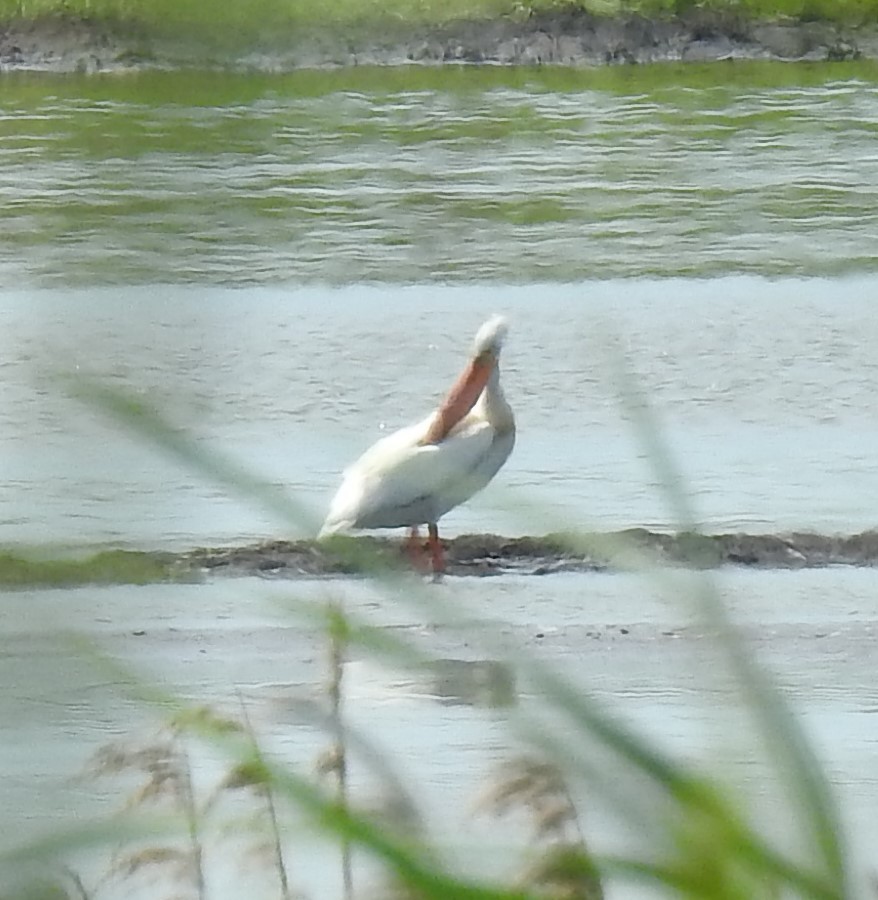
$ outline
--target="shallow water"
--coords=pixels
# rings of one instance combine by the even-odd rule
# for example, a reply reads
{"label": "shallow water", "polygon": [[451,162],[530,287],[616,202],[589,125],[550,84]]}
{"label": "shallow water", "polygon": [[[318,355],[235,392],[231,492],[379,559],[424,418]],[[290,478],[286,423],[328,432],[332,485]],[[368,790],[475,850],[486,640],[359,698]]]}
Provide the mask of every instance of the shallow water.
{"label": "shallow water", "polygon": [[0,299],[3,318],[0,451],[6,462],[6,497],[0,520],[0,543],[185,547],[305,534],[310,526],[270,520],[258,508],[185,469],[64,396],[64,385],[45,376],[56,371],[100,377],[147,400],[208,445],[229,454],[305,504],[316,523],[344,467],[385,430],[400,427],[431,409],[463,364],[471,334],[485,315],[501,309],[513,325],[502,375],[520,427],[516,451],[492,487],[444,520],[448,532],[536,533],[572,524],[591,529],[673,526],[674,519],[626,413],[617,374],[620,352],[625,354],[662,422],[704,526],[712,530],[857,532],[875,525],[873,497],[878,493],[878,430],[873,403],[878,376],[878,325],[871,309],[878,282],[873,278],[769,280],[747,276],[724,279],[603,282],[567,285],[439,287],[259,288],[233,291],[212,287],[5,293]]}
{"label": "shallow water", "polygon": [[7,469],[0,544],[182,546],[308,532],[272,520],[101,424],[46,378],[60,371],[97,376],[145,396],[180,424],[301,498],[317,521],[344,465],[379,434],[428,411],[460,367],[472,332],[488,312],[505,311],[513,324],[504,375],[520,424],[519,444],[496,489],[447,519],[451,530],[529,531],[571,523],[593,528],[669,525],[670,517],[619,404],[615,335],[665,425],[705,525],[710,529],[858,531],[874,524],[876,420],[871,399],[876,378],[874,233],[878,224],[878,72],[869,63],[831,66],[646,67],[594,71],[469,69],[306,72],[287,76],[147,73],[109,78],[6,76],[0,96],[0,193],[5,211],[0,257],[0,375],[0,454]]}
{"label": "shallow water", "polygon": [[47,286],[181,282],[247,285],[271,283],[534,282],[626,277],[705,276],[747,272],[769,275],[838,275],[854,269],[876,271],[873,236],[878,222],[878,66],[870,63],[823,66],[749,63],[732,66],[655,66],[594,70],[465,68],[307,72],[287,76],[154,73],[91,79],[7,75],[0,101],[0,193],[5,210],[0,279]]}
{"label": "shallow water", "polygon": [[[709,530],[856,532],[873,526],[878,477],[876,266],[878,79],[874,65],[846,65],[623,68],[590,72],[465,69],[301,73],[282,77],[188,73],[88,79],[17,76],[0,79],[0,197],[5,211],[0,257],[0,457],[5,467],[0,546],[185,548],[307,533],[315,527],[344,465],[380,434],[428,411],[463,364],[470,336],[487,313],[504,311],[512,324],[503,377],[520,425],[517,449],[492,487],[442,523],[449,533],[675,526],[620,389],[619,359],[627,360],[664,426],[700,518]],[[477,838],[460,847],[467,806],[490,764],[508,755],[512,712],[540,705],[506,662],[511,642],[535,649],[671,748],[696,758],[730,759],[730,774],[786,835],[790,825],[764,762],[753,759],[725,680],[704,681],[716,668],[716,648],[678,604],[664,605],[627,575],[450,580],[428,610],[388,601],[363,582],[221,581],[199,585],[7,593],[0,604],[0,720],[14,723],[0,747],[0,810],[16,818],[18,836],[119,801],[118,789],[66,781],[90,751],[148,718],[140,701],[119,695],[118,680],[57,639],[58,620],[197,702],[227,702],[240,685],[261,735],[285,757],[307,765],[325,740],[301,713],[325,678],[319,640],[270,606],[284,597],[338,595],[382,626],[429,642],[440,668],[398,673],[358,656],[346,666],[351,716],[391,745],[401,772],[418,785],[443,842],[475,868],[489,855],[505,866],[516,831],[473,824]],[[733,609],[782,680],[825,759],[861,860],[876,858],[872,569],[720,573]],[[168,458],[66,395],[69,383],[56,375],[96,377],[146,400],[208,447],[235,458],[303,504],[301,522],[281,521]],[[609,850],[631,835],[591,796],[587,815]],[[446,599],[465,603],[467,626],[442,620]],[[318,882],[326,866],[299,874]]]}
{"label": "shallow water", "polygon": [[[119,687],[117,676],[60,638],[55,623],[59,599],[64,601],[65,627],[78,631],[150,684],[166,687],[184,698],[237,715],[236,688],[244,695],[254,726],[267,747],[306,773],[327,740],[315,723],[313,704],[324,690],[327,664],[323,642],[296,614],[301,601],[343,596],[349,612],[427,650],[441,662],[429,668],[399,668],[354,649],[345,671],[345,708],[350,726],[366,734],[404,780],[444,850],[479,870],[504,870],[515,863],[523,823],[517,819],[499,824],[472,816],[472,804],[495,765],[516,753],[518,728],[546,706],[512,661],[527,652],[551,662],[617,714],[670,750],[721,769],[755,816],[793,832],[771,771],[721,664],[716,644],[686,605],[694,576],[678,574],[660,591],[653,580],[631,575],[594,574],[538,580],[509,576],[479,582],[457,579],[419,594],[391,593],[363,582],[331,581],[295,585],[251,579],[203,585],[23,592],[7,595],[0,609],[2,632],[12,644],[0,660],[3,684],[2,718],[17,722],[1,749],[3,811],[28,808],[28,818],[0,844],[7,846],[33,832],[117,807],[125,780],[70,780],[96,748],[119,737],[149,735],[154,713]],[[875,579],[870,570],[765,573],[725,570],[718,579],[732,612],[753,647],[776,674],[815,742],[840,796],[860,875],[878,849],[873,807],[878,800],[873,650],[876,628],[871,611]],[[638,832],[609,809],[599,784],[580,787],[587,832],[597,851],[615,852],[636,845]],[[318,842],[307,865],[296,828],[290,849],[298,884],[328,897],[338,866]],[[360,798],[374,795],[375,782],[360,762],[353,766],[354,790]],[[221,773],[221,764],[208,752],[197,769],[207,791]],[[210,858],[221,867],[242,848],[225,841]],[[242,869],[233,869],[231,884],[241,884]]]}

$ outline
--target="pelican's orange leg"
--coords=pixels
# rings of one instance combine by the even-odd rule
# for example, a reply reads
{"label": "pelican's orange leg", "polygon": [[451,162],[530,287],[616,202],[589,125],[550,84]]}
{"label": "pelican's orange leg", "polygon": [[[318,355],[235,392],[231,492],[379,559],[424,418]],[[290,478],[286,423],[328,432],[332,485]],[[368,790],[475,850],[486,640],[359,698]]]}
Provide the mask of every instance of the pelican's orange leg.
{"label": "pelican's orange leg", "polygon": [[421,540],[418,527],[415,526],[411,528],[406,545],[406,550],[414,569],[421,574],[425,574],[428,570],[428,565],[424,551],[424,546]]}
{"label": "pelican's orange leg", "polygon": [[428,545],[430,550],[434,580],[440,580],[445,571],[445,562],[443,546],[439,538],[437,525],[432,523],[428,525]]}

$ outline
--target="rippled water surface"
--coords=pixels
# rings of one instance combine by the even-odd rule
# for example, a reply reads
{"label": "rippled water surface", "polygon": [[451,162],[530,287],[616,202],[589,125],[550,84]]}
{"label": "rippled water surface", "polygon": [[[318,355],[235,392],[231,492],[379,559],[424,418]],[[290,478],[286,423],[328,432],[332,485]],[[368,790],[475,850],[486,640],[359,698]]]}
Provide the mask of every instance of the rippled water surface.
{"label": "rippled water surface", "polygon": [[[0,657],[0,714],[15,725],[0,744],[0,826],[9,823],[16,810],[28,809],[14,827],[0,827],[0,852],[30,834],[119,808],[131,779],[74,777],[97,748],[122,736],[140,746],[154,733],[153,712],[119,688],[104,665],[74,650],[66,637],[57,635],[58,603],[64,601],[64,629],[75,629],[146,679],[191,701],[238,715],[237,688],[246,700],[253,725],[271,753],[306,774],[328,740],[313,706],[326,686],[324,639],[295,614],[297,600],[344,596],[348,612],[432,652],[434,665],[409,667],[377,662],[373,654],[352,647],[345,669],[344,706],[347,725],[370,739],[411,792],[442,854],[479,873],[510,873],[520,868],[529,829],[520,815],[497,821],[473,811],[498,763],[515,756],[547,703],[512,662],[532,654],[568,673],[573,682],[658,745],[721,773],[749,815],[784,845],[797,828],[773,768],[725,671],[712,633],[692,621],[686,600],[692,579],[675,577],[661,591],[654,580],[637,575],[594,575],[450,580],[416,603],[363,581],[330,581],[296,584],[250,579],[191,585],[16,592],[0,603],[0,627],[10,644]],[[878,851],[874,665],[874,575],[862,569],[767,572],[724,570],[716,580],[752,646],[775,671],[820,753],[841,803],[858,886],[849,897],[870,897],[864,884]],[[247,825],[254,810],[242,799],[237,808],[226,799],[215,813],[223,823],[230,819],[236,831],[205,829],[206,861],[218,898],[240,897],[255,875]],[[589,845],[599,854],[627,852],[638,842],[644,823],[627,821],[597,784],[576,784]],[[337,850],[293,827],[286,833],[291,879],[316,900],[340,896]],[[350,777],[355,798],[366,804],[380,796],[365,762],[355,754]],[[222,776],[221,762],[202,746],[192,758],[205,795]],[[623,883],[607,895],[620,900],[657,895]],[[113,881],[110,896],[155,896],[157,872],[143,895],[126,893],[127,879]],[[599,779],[622,787],[615,766],[607,766]],[[103,854],[87,884],[107,869],[107,854]],[[363,855],[356,855],[357,885],[363,886]]]}
{"label": "rippled water surface", "polygon": [[[309,533],[346,464],[380,434],[430,410],[462,365],[474,330],[489,312],[505,312],[512,324],[502,375],[520,427],[516,451],[489,490],[442,521],[447,531],[534,532],[560,528],[675,527],[659,478],[632,426],[632,397],[619,374],[625,364],[658,415],[702,522],[711,530],[852,532],[874,527],[878,479],[878,315],[878,72],[873,65],[734,65],[584,71],[475,69],[315,72],[284,76],[171,73],[87,78],[0,77],[0,457],[3,467],[0,546],[186,547]],[[518,685],[505,655],[484,650],[508,639],[535,651],[673,751],[728,763],[731,779],[765,802],[767,823],[785,815],[768,768],[739,749],[730,685],[704,685],[718,658],[710,635],[693,628],[678,594],[658,604],[627,574],[448,580],[434,604],[413,610],[355,580],[296,584],[300,596],[340,596],[384,627],[434,639],[443,667],[429,676],[393,673],[356,654],[345,668],[351,720],[377,730],[439,824],[439,840],[474,867],[509,858],[511,836],[486,824],[465,848],[447,800],[469,804],[490,765],[513,751],[505,710],[483,694],[496,684],[526,710],[542,701]],[[144,711],[55,633],[72,627],[194,702],[222,703],[243,687],[259,731],[286,757],[308,766],[324,737],[296,712],[325,680],[319,637],[256,604],[290,597],[291,584],[250,581],[7,593],[0,607],[0,719],[16,723],[2,743],[0,810],[30,833],[82,809],[109,809],[119,793],[67,780],[91,749],[143,722]],[[746,572],[726,569],[719,582],[756,648],[776,667],[827,764],[859,859],[875,860],[874,571]],[[205,447],[228,455],[303,503],[307,519],[294,527],[184,467],[68,396],[71,375],[98,378],[159,409]],[[620,835],[610,816],[587,801],[587,817],[605,850]],[[318,893],[327,867],[298,855],[297,874]],[[461,600],[473,621],[443,622],[444,598]]]}
{"label": "rippled water surface", "polygon": [[505,311],[512,326],[502,374],[520,427],[516,450],[486,493],[446,516],[447,533],[471,530],[527,534],[576,524],[586,528],[673,527],[675,520],[661,492],[661,481],[636,439],[617,372],[624,353],[664,425],[700,515],[710,530],[854,532],[873,526],[878,485],[878,425],[873,397],[878,379],[878,320],[873,313],[878,279],[871,277],[769,281],[755,278],[605,282],[573,285],[310,289],[177,287],[8,292],[0,298],[6,328],[0,337],[0,421],[6,483],[0,542],[182,547],[290,535],[290,524],[266,518],[259,509],[156,452],[65,396],[65,382],[50,379],[56,371],[98,377],[147,400],[210,447],[222,450],[304,503],[317,520],[346,465],[384,432],[414,420],[433,407],[465,361],[472,334],[486,313]]}
{"label": "rippled water surface", "polygon": [[5,211],[0,276],[7,284],[62,285],[197,282],[248,284],[271,282],[548,281],[590,278],[741,273],[823,275],[876,268],[874,238],[878,221],[878,70],[870,64],[809,67],[750,64],[733,66],[625,68],[599,71],[464,69],[308,73],[282,77],[149,74],[83,80],[5,76],[0,101],[0,199]]}
{"label": "rippled water surface", "polygon": [[470,339],[483,316],[500,308],[513,323],[502,375],[518,419],[519,441],[506,467],[484,494],[445,517],[448,533],[468,530],[531,533],[575,524],[585,528],[673,527],[675,519],[663,497],[660,479],[638,443],[617,371],[623,353],[662,422],[703,522],[710,530],[853,532],[874,526],[878,476],[873,452],[878,443],[874,393],[878,378],[878,319],[872,314],[878,279],[771,281],[748,278],[607,282],[585,285],[226,290],[212,287],[6,293],[0,303],[7,326],[1,338],[0,448],[7,468],[0,541],[13,544],[72,543],[181,547],[290,535],[290,525],[265,517],[260,509],[145,446],[65,395],[66,383],[50,377],[59,372],[97,377],[147,400],[209,447],[230,455],[308,506],[316,522],[347,463],[384,433],[428,412],[464,363]]}
{"label": "rippled water surface", "polygon": [[471,69],[317,72],[286,76],[154,73],[108,78],[4,77],[0,97],[0,189],[5,217],[0,252],[0,309],[4,317],[0,448],[7,468],[0,540],[9,543],[76,543],[178,546],[287,534],[283,526],[133,442],[64,398],[57,371],[95,375],[147,396],[174,420],[300,497],[318,518],[343,466],[379,434],[425,413],[460,368],[472,331],[493,310],[509,314],[513,331],[504,363],[508,391],[519,418],[519,444],[495,492],[448,517],[450,528],[519,531],[576,523],[599,528],[673,524],[626,419],[617,363],[625,355],[666,426],[706,526],[713,529],[854,531],[874,525],[876,418],[874,411],[878,208],[878,76],[873,66],[735,66],[584,71]]}

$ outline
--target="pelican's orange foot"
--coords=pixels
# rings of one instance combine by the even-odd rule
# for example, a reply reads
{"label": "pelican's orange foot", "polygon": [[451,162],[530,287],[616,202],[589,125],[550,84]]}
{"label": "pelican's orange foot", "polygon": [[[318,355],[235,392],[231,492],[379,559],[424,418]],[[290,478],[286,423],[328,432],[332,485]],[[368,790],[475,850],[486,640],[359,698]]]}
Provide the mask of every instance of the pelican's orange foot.
{"label": "pelican's orange foot", "polygon": [[434,524],[428,524],[428,544],[430,552],[434,581],[441,581],[445,571],[446,565],[443,546],[438,534],[438,527]]}
{"label": "pelican's orange foot", "polygon": [[410,531],[406,545],[406,552],[415,571],[422,575],[428,574],[430,570],[430,563],[427,557],[424,544],[421,538],[417,527],[413,527]]}

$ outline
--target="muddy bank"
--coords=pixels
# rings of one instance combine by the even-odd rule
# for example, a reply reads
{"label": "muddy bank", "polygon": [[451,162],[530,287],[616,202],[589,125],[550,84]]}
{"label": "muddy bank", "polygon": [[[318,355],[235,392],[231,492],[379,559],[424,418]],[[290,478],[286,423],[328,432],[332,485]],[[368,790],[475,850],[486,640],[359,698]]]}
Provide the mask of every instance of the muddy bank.
{"label": "muddy bank", "polygon": [[272,29],[272,38],[251,42],[248,50],[222,51],[198,43],[198,39],[161,38],[137,26],[71,17],[17,19],[0,24],[0,71],[24,70],[85,73],[199,66],[278,72],[317,67],[422,64],[478,64],[590,66],[677,61],[697,62],[752,59],[828,61],[878,57],[878,25],[850,27],[824,22],[756,22],[737,15],[719,15],[697,10],[678,18],[651,19],[635,16],[609,18],[592,16],[579,9],[559,9],[522,19],[502,18],[493,20],[457,21],[433,27],[387,23],[368,29]]}
{"label": "muddy bank", "polygon": [[[778,569],[878,565],[878,530],[851,536],[831,536],[801,533],[780,536],[736,534],[704,536],[684,533],[673,535],[633,529],[616,533],[581,536],[548,535],[541,537],[508,538],[496,535],[464,535],[445,541],[449,575],[483,576],[516,572],[532,575],[626,569],[654,562],[697,568],[709,568],[730,565]],[[199,549],[181,555],[173,561],[177,572],[241,575],[259,574],[285,578],[303,578],[360,573],[408,564],[405,545],[398,539],[369,536],[324,544],[307,541],[273,541],[239,548]]]}
{"label": "muddy bank", "polygon": [[[766,569],[800,569],[836,566],[878,567],[878,530],[847,536],[795,533],[779,535],[659,533],[637,528],[613,533],[582,535],[551,534],[543,536],[513,538],[489,534],[470,534],[444,540],[448,574],[455,576],[486,576],[508,574],[539,576],[557,573],[639,570],[656,564],[701,569],[735,566]],[[0,589],[43,587],[61,588],[89,584],[142,584],[166,582],[199,582],[219,576],[256,576],[284,579],[314,579],[326,577],[360,576],[412,570],[415,566],[405,540],[397,536],[337,536],[326,542],[273,540],[240,547],[200,548],[180,553],[121,550],[102,551],[87,557],[53,559],[0,552]],[[427,547],[421,560],[426,567]]]}

